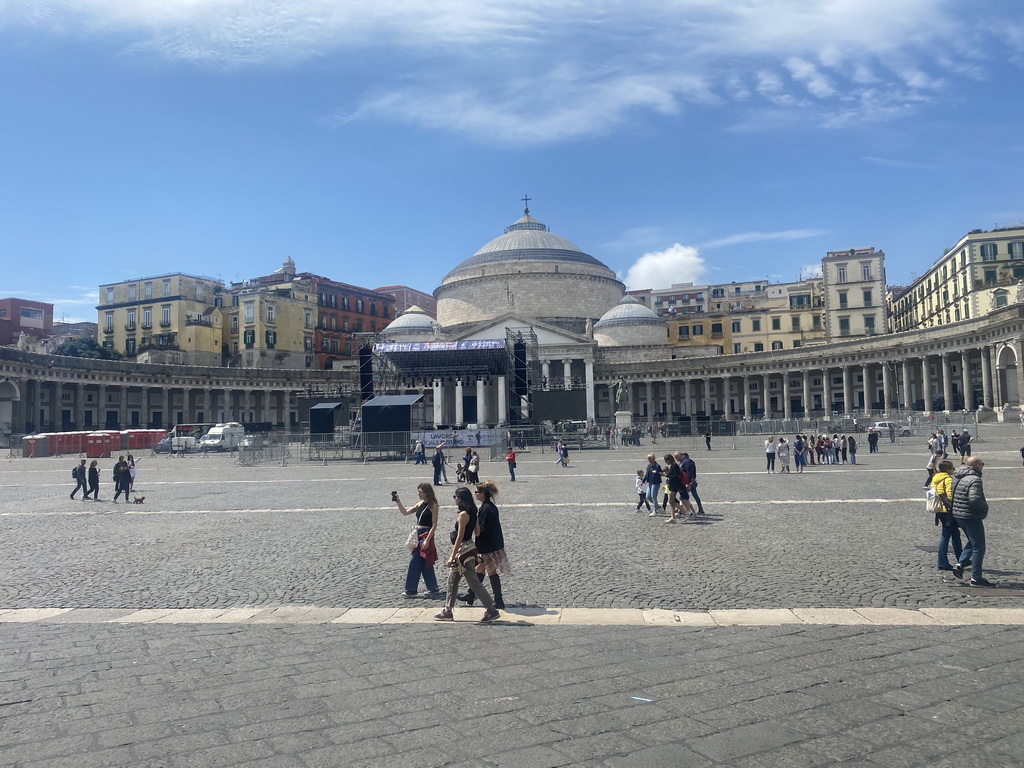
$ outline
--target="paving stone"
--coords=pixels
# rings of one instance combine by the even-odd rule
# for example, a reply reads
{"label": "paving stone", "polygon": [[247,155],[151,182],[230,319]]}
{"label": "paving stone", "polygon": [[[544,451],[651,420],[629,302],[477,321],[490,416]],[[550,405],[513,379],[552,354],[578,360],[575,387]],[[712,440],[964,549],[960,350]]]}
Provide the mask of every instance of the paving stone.
{"label": "paving stone", "polygon": [[606,625],[625,624],[640,625],[644,623],[643,612],[639,610],[621,609],[597,609],[575,608],[562,608],[559,624],[567,625],[576,624],[595,624]]}
{"label": "paving stone", "polygon": [[898,608],[884,607],[865,607],[854,610],[874,624],[897,625],[931,625],[945,623],[938,619],[921,612]]}
{"label": "paving stone", "polygon": [[743,610],[711,610],[710,614],[713,620],[720,626],[737,625],[745,625],[749,626],[786,624],[787,623],[798,624],[802,621],[789,610],[783,609],[747,609]]}

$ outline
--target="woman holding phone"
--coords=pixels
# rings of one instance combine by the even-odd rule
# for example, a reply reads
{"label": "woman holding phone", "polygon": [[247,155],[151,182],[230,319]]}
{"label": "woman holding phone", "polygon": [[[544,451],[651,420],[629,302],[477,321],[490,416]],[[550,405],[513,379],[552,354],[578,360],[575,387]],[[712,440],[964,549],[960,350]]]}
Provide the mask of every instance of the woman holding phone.
{"label": "woman holding phone", "polygon": [[431,483],[422,483],[417,486],[419,502],[408,509],[404,506],[397,493],[393,492],[392,497],[402,515],[416,515],[416,536],[415,548],[411,549],[406,579],[404,595],[407,599],[416,597],[420,579],[422,577],[428,597],[438,597],[441,593],[438,587],[434,567],[437,557],[434,539],[439,518],[439,506]]}

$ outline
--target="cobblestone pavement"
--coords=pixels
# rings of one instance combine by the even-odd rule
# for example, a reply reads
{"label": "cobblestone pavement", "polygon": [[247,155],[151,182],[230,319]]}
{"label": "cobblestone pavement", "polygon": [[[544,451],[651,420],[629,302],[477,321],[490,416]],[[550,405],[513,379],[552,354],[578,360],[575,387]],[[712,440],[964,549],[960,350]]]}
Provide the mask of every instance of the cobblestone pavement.
{"label": "cobblestone pavement", "polygon": [[[650,448],[573,453],[570,469],[557,468],[550,453],[521,453],[516,484],[508,483],[503,462],[484,463],[502,488],[498,501],[516,576],[505,580],[506,601],[518,605],[502,626],[439,625],[372,618],[377,608],[398,617],[408,523],[387,500],[393,488],[409,501],[430,467],[385,463],[238,467],[231,457],[142,459],[137,484],[144,506],[69,500],[71,458],[17,459],[0,465],[0,764],[25,766],[412,765],[752,765],[1020,765],[1024,746],[1022,642],[1018,626],[893,626],[885,616],[937,616],[940,609],[970,609],[1018,618],[1024,605],[1021,430],[986,424],[975,452],[986,460],[985,487],[992,504],[986,574],[1000,585],[995,591],[966,589],[935,570],[936,530],[923,510],[924,446],[881,444],[882,454],[860,453],[860,465],[810,469],[804,476],[766,475],[759,440],[717,441],[715,452],[662,442],[657,450],[690,449],[698,463],[707,521],[670,526],[636,511],[632,477]],[[573,624],[574,608],[664,613],[767,609],[799,617],[812,609],[859,609],[857,625],[703,626],[671,622],[632,626]],[[159,623],[172,609],[210,609],[189,624]],[[447,486],[439,490],[446,529],[454,515]],[[118,620],[151,609],[152,624]],[[562,624],[546,627],[540,617],[557,610]]]}

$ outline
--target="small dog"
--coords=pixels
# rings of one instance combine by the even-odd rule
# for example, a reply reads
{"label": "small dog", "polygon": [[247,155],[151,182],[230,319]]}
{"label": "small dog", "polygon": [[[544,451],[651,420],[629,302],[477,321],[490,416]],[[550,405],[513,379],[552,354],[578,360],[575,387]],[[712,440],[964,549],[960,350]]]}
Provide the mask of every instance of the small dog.
{"label": "small dog", "polygon": [[133,501],[134,504],[144,504],[145,498],[144,496],[136,496]]}

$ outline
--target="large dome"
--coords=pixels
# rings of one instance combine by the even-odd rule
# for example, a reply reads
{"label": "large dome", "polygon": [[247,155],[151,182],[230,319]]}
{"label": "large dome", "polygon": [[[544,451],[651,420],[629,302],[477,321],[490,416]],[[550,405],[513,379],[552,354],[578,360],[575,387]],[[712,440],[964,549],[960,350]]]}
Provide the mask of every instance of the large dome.
{"label": "large dome", "polygon": [[530,216],[527,209],[523,216],[506,229],[505,233],[489,242],[449,272],[435,291],[438,321],[447,329],[458,328],[493,319],[509,313],[525,318],[538,320],[582,334],[588,320],[595,321],[623,297],[624,286],[607,266],[566,239],[549,231],[545,225]]}
{"label": "large dome", "polygon": [[457,266],[443,279],[442,284],[454,276],[484,265],[512,261],[569,262],[601,268],[613,274],[606,266],[568,240],[550,232],[548,228],[527,213],[507,228],[506,232],[480,248],[474,255]]}

